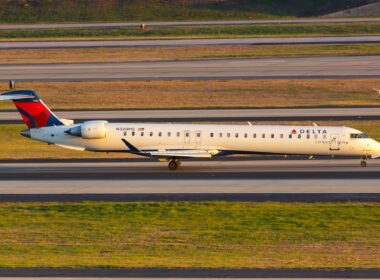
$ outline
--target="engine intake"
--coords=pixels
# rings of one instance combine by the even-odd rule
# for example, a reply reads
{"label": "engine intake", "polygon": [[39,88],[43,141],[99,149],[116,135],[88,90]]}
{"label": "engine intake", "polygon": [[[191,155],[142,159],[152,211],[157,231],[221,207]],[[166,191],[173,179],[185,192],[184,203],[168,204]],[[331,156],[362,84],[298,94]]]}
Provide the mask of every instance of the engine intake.
{"label": "engine intake", "polygon": [[105,124],[109,122],[106,121],[87,121],[80,125],[73,127],[66,131],[67,134],[74,136],[81,137],[85,139],[98,139],[105,138],[106,136],[106,129]]}

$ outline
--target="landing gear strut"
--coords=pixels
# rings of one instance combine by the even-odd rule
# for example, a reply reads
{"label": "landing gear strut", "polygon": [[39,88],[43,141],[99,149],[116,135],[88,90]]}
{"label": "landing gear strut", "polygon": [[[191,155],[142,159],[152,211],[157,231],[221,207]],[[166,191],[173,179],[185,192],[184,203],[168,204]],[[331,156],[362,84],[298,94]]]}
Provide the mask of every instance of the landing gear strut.
{"label": "landing gear strut", "polygon": [[367,157],[362,157],[361,160],[360,164],[362,167],[366,167],[367,165]]}
{"label": "landing gear strut", "polygon": [[181,164],[179,160],[175,159],[171,159],[169,162],[168,167],[171,170],[176,170]]}

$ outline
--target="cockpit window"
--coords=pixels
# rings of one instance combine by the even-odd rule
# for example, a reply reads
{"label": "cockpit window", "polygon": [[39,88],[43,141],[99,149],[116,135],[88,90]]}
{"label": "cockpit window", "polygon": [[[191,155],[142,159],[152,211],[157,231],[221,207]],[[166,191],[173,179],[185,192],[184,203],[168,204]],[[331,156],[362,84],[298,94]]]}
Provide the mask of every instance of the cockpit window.
{"label": "cockpit window", "polygon": [[350,137],[352,139],[364,138],[368,138],[370,137],[366,134],[351,134]]}

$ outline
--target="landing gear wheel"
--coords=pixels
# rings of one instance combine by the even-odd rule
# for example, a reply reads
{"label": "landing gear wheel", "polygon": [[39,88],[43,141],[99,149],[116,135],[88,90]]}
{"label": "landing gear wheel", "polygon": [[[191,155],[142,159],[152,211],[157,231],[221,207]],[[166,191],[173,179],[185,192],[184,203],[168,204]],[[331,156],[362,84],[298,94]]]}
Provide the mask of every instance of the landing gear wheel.
{"label": "landing gear wheel", "polygon": [[366,167],[367,166],[367,162],[365,161],[361,161],[360,165],[363,167]]}
{"label": "landing gear wheel", "polygon": [[179,166],[180,165],[178,161],[174,160],[170,160],[168,166],[169,169],[172,170],[176,170]]}

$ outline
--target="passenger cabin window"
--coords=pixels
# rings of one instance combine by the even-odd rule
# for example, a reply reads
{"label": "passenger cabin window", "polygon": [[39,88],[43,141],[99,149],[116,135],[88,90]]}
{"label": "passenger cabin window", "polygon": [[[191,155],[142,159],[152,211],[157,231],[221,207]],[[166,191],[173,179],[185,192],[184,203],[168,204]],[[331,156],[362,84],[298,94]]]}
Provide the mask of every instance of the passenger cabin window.
{"label": "passenger cabin window", "polygon": [[162,136],[162,132],[159,132],[158,135],[160,138]]}
{"label": "passenger cabin window", "polygon": [[132,136],[135,136],[135,132],[133,130],[132,132]]}
{"label": "passenger cabin window", "polygon": [[298,134],[298,139],[301,139],[302,135],[300,134]]}
{"label": "passenger cabin window", "polygon": [[271,138],[274,139],[275,137],[275,135],[273,134],[271,134]]}
{"label": "passenger cabin window", "polygon": [[187,131],[185,134],[186,137],[189,137],[189,133]]}
{"label": "passenger cabin window", "polygon": [[265,138],[265,134],[262,134],[262,138]]}
{"label": "passenger cabin window", "polygon": [[237,132],[235,135],[235,138],[238,138],[239,136],[239,134]]}
{"label": "passenger cabin window", "polygon": [[177,132],[177,137],[180,137],[180,132]]}
{"label": "passenger cabin window", "polygon": [[289,134],[289,139],[292,139],[292,134]]}
{"label": "passenger cabin window", "polygon": [[201,137],[201,133],[197,133],[197,137]]}
{"label": "passenger cabin window", "polygon": [[219,133],[219,137],[222,138],[223,137],[223,133]]}
{"label": "passenger cabin window", "polygon": [[141,132],[141,136],[144,136],[144,132]]}
{"label": "passenger cabin window", "polygon": [[307,139],[310,139],[310,135],[308,133],[306,136]]}
{"label": "passenger cabin window", "polygon": [[227,138],[230,138],[230,133],[227,133]]}
{"label": "passenger cabin window", "polygon": [[214,133],[210,133],[210,136],[211,138],[214,137]]}
{"label": "passenger cabin window", "polygon": [[244,135],[244,138],[247,138],[248,136],[248,134],[246,132]]}
{"label": "passenger cabin window", "polygon": [[350,138],[353,139],[370,138],[369,137],[367,134],[350,134]]}
{"label": "passenger cabin window", "polygon": [[169,138],[171,136],[171,132],[168,132],[167,135]]}
{"label": "passenger cabin window", "polygon": [[149,136],[150,134],[151,138],[153,136],[153,132],[150,132]]}
{"label": "passenger cabin window", "polygon": [[256,133],[254,133],[253,136],[253,138],[256,138]]}
{"label": "passenger cabin window", "polygon": [[124,136],[127,136],[127,132],[124,132]]}
{"label": "passenger cabin window", "polygon": [[284,137],[284,135],[282,134],[280,134],[280,138],[283,139]]}

